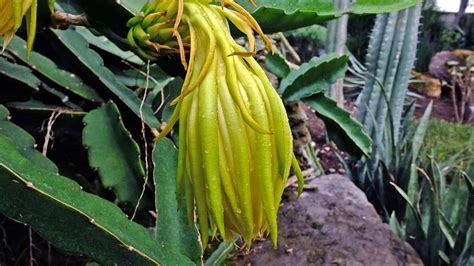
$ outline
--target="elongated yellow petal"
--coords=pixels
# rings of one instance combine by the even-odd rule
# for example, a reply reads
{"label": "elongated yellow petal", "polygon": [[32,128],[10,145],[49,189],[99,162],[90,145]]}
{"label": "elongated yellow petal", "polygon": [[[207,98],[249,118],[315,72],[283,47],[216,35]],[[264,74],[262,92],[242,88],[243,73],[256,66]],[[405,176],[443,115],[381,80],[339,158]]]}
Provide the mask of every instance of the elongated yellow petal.
{"label": "elongated yellow petal", "polygon": [[197,91],[199,99],[198,112],[200,123],[198,124],[200,132],[200,140],[202,149],[201,153],[208,196],[209,206],[210,211],[219,230],[224,237],[225,232],[224,227],[224,211],[222,201],[222,197],[220,177],[218,164],[219,158],[218,138],[219,134],[217,107],[217,101],[216,66],[210,69],[208,74],[204,79],[199,91]]}
{"label": "elongated yellow petal", "polygon": [[188,126],[187,131],[188,135],[187,142],[187,146],[189,150],[189,157],[192,179],[193,188],[196,204],[197,205],[198,221],[200,229],[201,239],[203,247],[206,247],[209,236],[208,233],[209,224],[208,217],[208,213],[206,193],[202,193],[206,190],[204,176],[202,165],[202,149],[200,143],[200,139],[198,115],[198,93],[191,93],[193,101],[188,120]]}

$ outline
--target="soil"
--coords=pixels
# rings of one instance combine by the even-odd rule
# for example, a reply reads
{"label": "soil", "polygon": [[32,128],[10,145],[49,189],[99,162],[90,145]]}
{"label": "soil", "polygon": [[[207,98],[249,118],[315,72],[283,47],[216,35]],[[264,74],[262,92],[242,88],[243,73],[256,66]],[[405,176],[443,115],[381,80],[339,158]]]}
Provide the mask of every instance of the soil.
{"label": "soil", "polygon": [[[331,143],[327,144],[325,133],[326,135],[324,122],[319,118],[317,116],[313,110],[307,105],[303,104],[302,107],[306,114],[307,118],[306,122],[310,132],[312,140],[316,150],[318,151],[317,156],[319,160],[321,165],[325,171],[324,174],[347,174],[342,164],[339,160],[337,154],[341,157],[346,161],[349,161],[350,159],[347,153],[339,150],[336,146]],[[350,101],[346,101],[344,105],[345,109],[349,111],[354,116],[356,109],[354,104]]]}
{"label": "soil", "polygon": [[[420,106],[418,107],[415,112],[416,117],[419,118],[422,116],[430,102],[433,101],[433,107],[431,117],[431,119],[437,119],[444,120],[450,122],[456,123],[457,122],[455,117],[453,103],[452,105],[452,101],[449,97],[443,96],[439,98],[430,98],[426,97],[422,99],[418,99],[416,103]],[[474,125],[474,115],[470,115],[470,119],[465,122]]]}

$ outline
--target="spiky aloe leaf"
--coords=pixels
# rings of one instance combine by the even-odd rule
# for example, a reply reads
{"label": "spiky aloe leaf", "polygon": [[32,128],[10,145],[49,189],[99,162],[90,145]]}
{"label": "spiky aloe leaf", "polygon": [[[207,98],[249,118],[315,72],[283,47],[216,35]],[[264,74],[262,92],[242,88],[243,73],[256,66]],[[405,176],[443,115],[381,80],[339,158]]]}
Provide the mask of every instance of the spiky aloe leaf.
{"label": "spiky aloe leaf", "polygon": [[430,117],[431,115],[433,102],[430,102],[430,103],[426,109],[416,129],[415,134],[413,137],[412,154],[412,163],[415,163],[418,157],[419,152],[423,143],[425,136],[429,123]]}
{"label": "spiky aloe leaf", "polygon": [[303,100],[307,104],[315,110],[317,114],[325,123],[328,132],[328,136],[337,144],[339,148],[346,151],[355,157],[359,157],[362,155],[369,156],[371,150],[372,140],[366,135],[362,129],[362,125],[351,117],[349,112],[337,106],[336,102],[324,95],[324,93],[319,93]]}
{"label": "spiky aloe leaf", "polygon": [[[415,131],[412,142],[411,151],[412,161],[410,164],[409,178],[407,184],[407,194],[409,202],[416,204],[419,200],[419,191],[418,170],[416,166],[416,161],[418,158],[418,154],[424,139],[429,120],[431,114],[432,106],[431,102],[425,111]],[[416,210],[411,207],[413,206],[406,206],[406,236],[413,236],[407,240],[411,242],[420,241],[424,238],[423,230],[419,224],[419,215]]]}
{"label": "spiky aloe leaf", "polygon": [[[84,192],[78,184],[71,180],[57,174],[55,169],[44,166],[52,163],[40,154],[32,155],[35,151],[30,148],[26,154],[21,139],[25,138],[26,133],[11,125],[0,133],[0,212],[11,218],[28,224],[41,235],[58,247],[67,251],[83,254],[88,256],[100,263],[108,265],[118,264],[123,265],[154,265],[159,264],[192,265],[190,260],[172,250],[165,249],[157,243],[141,225],[129,221],[124,213],[115,205],[94,195]],[[5,108],[1,107],[1,113],[5,115]],[[32,140],[27,140],[28,147]],[[3,124],[8,123],[3,120]]]}
{"label": "spiky aloe leaf", "polygon": [[454,247],[450,257],[450,260],[453,265],[467,265],[470,260],[472,261],[472,251],[474,248],[474,226],[472,222],[474,219],[474,183],[470,176],[466,175],[464,179],[466,188],[467,186],[469,193],[468,200],[464,212],[465,214],[458,229],[458,233]]}
{"label": "spiky aloe leaf", "polygon": [[135,94],[122,83],[118,81],[110,69],[104,66],[102,58],[94,51],[89,48],[86,40],[78,33],[72,29],[62,31],[60,30],[51,30],[68,50],[77,58],[78,62],[83,65],[107,87],[113,93],[121,99],[137,116],[142,117],[146,124],[151,127],[156,127],[160,124],[158,120],[154,115],[150,106],[146,104],[142,105],[140,100],[136,94]]}
{"label": "spiky aloe leaf", "polygon": [[460,175],[454,175],[449,185],[447,193],[444,199],[444,208],[443,210],[450,224],[456,231],[462,221],[462,218],[465,214],[466,209],[466,205],[468,201],[469,195],[469,191],[468,187],[464,182],[464,178],[467,178]]}
{"label": "spiky aloe leaf", "polygon": [[35,91],[38,91],[41,82],[32,72],[29,68],[16,64],[11,63],[4,58],[0,56],[0,75],[3,75],[9,78],[13,79],[26,85]]}
{"label": "spiky aloe leaf", "polygon": [[395,212],[392,212],[391,217],[390,215],[389,225],[393,232],[394,232],[403,240],[405,239],[404,230],[404,228],[400,223],[397,218]]}
{"label": "spiky aloe leaf", "polygon": [[443,236],[440,224],[440,210],[439,187],[435,176],[430,177],[426,175],[424,175],[428,183],[430,189],[428,191],[430,200],[429,201],[429,206],[426,207],[429,208],[429,219],[427,237],[427,260],[430,265],[440,265],[440,258],[438,253],[441,248],[443,239],[442,238]]}
{"label": "spiky aloe leaf", "polygon": [[102,183],[104,187],[113,189],[119,200],[123,202],[127,202],[133,205],[137,203],[141,191],[141,187],[137,181],[143,180],[145,173],[140,157],[140,150],[137,144],[133,139],[123,123],[118,108],[112,101],[101,107],[88,113],[83,119],[85,126],[83,132],[83,143],[88,151],[90,166],[98,170]]}
{"label": "spiky aloe leaf", "polygon": [[101,101],[102,99],[95,90],[83,82],[81,78],[72,73],[58,68],[58,67],[53,61],[39,53],[35,52],[31,52],[29,59],[26,54],[26,42],[22,39],[16,36],[15,36],[10,43],[7,49],[9,51],[22,61],[30,65],[35,70],[47,78],[63,88],[85,99],[92,101]]}
{"label": "spiky aloe leaf", "polygon": [[281,81],[280,86],[278,90],[284,99],[290,101],[297,101],[301,99],[321,92],[331,85],[339,78],[343,77],[346,71],[349,57],[345,55],[341,56],[337,56],[336,54],[329,54],[318,57],[314,57],[307,63],[302,64],[299,68],[292,71]]}
{"label": "spiky aloe leaf", "polygon": [[190,224],[186,218],[186,211],[185,206],[178,207],[176,192],[176,185],[177,163],[178,153],[176,148],[171,141],[166,139],[156,142],[153,152],[154,174],[155,191],[156,191],[155,201],[158,214],[156,232],[156,238],[159,244],[171,247],[190,258],[197,264],[201,264],[201,259],[202,249],[199,240],[199,236],[195,226]]}

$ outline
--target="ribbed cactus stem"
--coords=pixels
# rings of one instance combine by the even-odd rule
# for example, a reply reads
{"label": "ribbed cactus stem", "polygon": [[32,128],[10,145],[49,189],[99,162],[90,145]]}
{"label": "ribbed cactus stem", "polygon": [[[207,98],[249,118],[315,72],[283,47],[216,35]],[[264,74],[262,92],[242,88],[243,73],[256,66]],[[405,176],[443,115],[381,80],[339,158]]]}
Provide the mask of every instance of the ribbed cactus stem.
{"label": "ribbed cactus stem", "polygon": [[418,42],[418,37],[421,15],[422,5],[418,4],[408,10],[406,36],[404,41],[402,57],[400,59],[399,68],[400,73],[395,80],[393,89],[391,95],[390,107],[393,113],[392,115],[393,119],[394,134],[395,140],[397,140],[400,132],[401,118],[402,117],[404,100],[407,93],[407,85],[410,78],[410,74],[415,62]]}
{"label": "ribbed cactus stem", "polygon": [[[345,50],[347,38],[347,33],[348,15],[342,15],[339,19],[330,21],[328,24],[327,38],[327,42],[326,49],[328,53],[335,53],[338,55],[345,55]],[[339,106],[342,106],[344,101],[343,88],[344,80],[345,79],[341,78],[334,83],[329,91],[329,95],[337,102]],[[347,11],[350,4],[350,0],[334,0],[334,6],[343,12]]]}
{"label": "ribbed cactus stem", "polygon": [[393,136],[395,143],[397,142],[404,101],[407,90],[410,72],[414,64],[417,44],[419,23],[421,15],[421,5],[419,4],[408,9],[397,12],[377,15],[375,25],[371,37],[366,61],[367,69],[366,82],[364,88],[357,101],[358,109],[357,118],[364,126],[364,130],[374,138],[376,144],[384,139],[384,130],[388,122],[392,123],[394,135]]}

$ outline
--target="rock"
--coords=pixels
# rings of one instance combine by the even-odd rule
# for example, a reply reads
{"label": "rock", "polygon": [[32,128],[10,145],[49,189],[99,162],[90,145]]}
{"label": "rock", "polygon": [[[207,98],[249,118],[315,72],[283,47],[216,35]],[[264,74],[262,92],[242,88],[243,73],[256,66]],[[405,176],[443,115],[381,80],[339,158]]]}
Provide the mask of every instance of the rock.
{"label": "rock", "polygon": [[448,81],[448,83],[451,79],[451,75],[447,72],[446,63],[449,61],[461,61],[460,59],[453,55],[453,53],[448,51],[442,51],[434,55],[430,62],[429,69],[429,74],[432,76],[441,80]]}
{"label": "rock", "polygon": [[438,98],[441,96],[442,90],[442,85],[440,80],[436,78],[431,77],[430,75],[419,73],[415,71],[412,71],[412,74],[415,79],[419,81],[419,82],[410,83],[409,88],[425,95],[431,98]]}
{"label": "rock", "polygon": [[383,223],[373,207],[368,201],[364,193],[357,188],[348,178],[340,175],[328,175],[316,179],[310,182],[318,187],[317,192],[304,192],[296,202],[285,202],[281,207],[279,213],[279,244],[278,249],[274,250],[270,239],[254,243],[250,254],[238,259],[238,265],[289,265],[293,266],[302,265],[422,265],[421,261],[414,250],[407,244],[399,239],[390,229],[387,224]]}
{"label": "rock", "polygon": [[452,52],[453,55],[460,59],[464,60],[469,57],[474,56],[474,51],[470,50],[462,49],[457,49]]}

